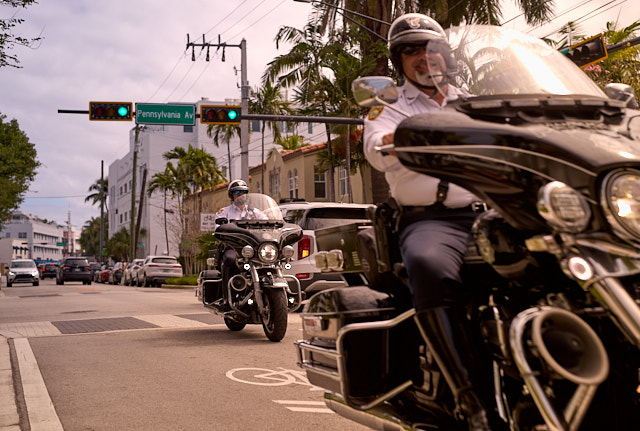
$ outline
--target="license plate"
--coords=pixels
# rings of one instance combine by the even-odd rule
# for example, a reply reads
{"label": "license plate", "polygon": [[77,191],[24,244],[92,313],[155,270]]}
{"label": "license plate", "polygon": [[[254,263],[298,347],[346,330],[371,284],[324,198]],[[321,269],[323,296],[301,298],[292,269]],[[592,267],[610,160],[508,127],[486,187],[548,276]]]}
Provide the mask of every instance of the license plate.
{"label": "license plate", "polygon": [[76,272],[80,272],[81,270],[81,268],[74,268],[73,271]]}

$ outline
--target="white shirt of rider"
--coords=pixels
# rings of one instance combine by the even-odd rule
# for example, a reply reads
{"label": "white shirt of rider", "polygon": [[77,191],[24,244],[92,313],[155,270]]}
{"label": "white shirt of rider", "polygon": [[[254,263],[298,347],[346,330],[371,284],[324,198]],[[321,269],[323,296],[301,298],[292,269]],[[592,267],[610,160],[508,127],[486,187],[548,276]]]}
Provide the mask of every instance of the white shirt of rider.
{"label": "white shirt of rider", "polygon": [[[365,121],[364,130],[364,150],[366,158],[375,169],[385,173],[385,177],[390,187],[391,196],[402,206],[425,206],[435,204],[437,189],[440,179],[412,171],[403,166],[397,157],[383,154],[375,150],[376,146],[382,145],[382,137],[390,133],[394,133],[399,123],[405,120],[405,116],[387,107],[376,107],[371,109]],[[449,101],[455,100],[460,96],[468,95],[464,91],[449,85],[446,97],[441,106],[408,81],[398,88],[398,99],[395,106],[411,115],[440,110]],[[464,207],[479,199],[467,190],[450,183],[446,199],[443,204],[450,208],[457,208]]]}
{"label": "white shirt of rider", "polygon": [[[233,203],[226,207],[221,208],[216,214],[216,218],[225,218],[229,220],[261,219],[267,219],[266,215],[256,208],[249,208],[247,204],[243,204],[239,206]],[[217,229],[218,225],[215,226]]]}

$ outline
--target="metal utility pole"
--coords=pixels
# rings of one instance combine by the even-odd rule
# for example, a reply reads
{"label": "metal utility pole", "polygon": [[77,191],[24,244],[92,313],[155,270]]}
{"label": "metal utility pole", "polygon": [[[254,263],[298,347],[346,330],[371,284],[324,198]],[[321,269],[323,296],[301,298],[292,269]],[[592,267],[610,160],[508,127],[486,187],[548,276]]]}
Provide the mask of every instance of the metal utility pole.
{"label": "metal utility pole", "polygon": [[104,202],[105,198],[104,183],[104,162],[102,159],[101,164],[101,175],[100,188],[101,186],[100,195],[101,196],[100,203],[100,227],[99,262],[103,263],[104,236]]}
{"label": "metal utility pole", "polygon": [[134,217],[135,211],[136,179],[137,169],[137,161],[139,142],[139,136],[140,126],[136,125],[135,129],[134,146],[132,169],[131,203],[130,220],[130,227],[129,231],[130,235],[130,263],[136,258],[136,250],[135,237],[134,233],[135,229]]}
{"label": "metal utility pole", "polygon": [[[147,170],[146,167],[144,168],[141,186],[139,207],[138,208],[137,220],[134,239],[135,248],[134,251],[134,256],[137,256],[137,251],[139,235],[140,230],[141,226],[141,220],[144,200],[144,196],[146,183]],[[132,218],[133,220],[133,215]]]}
{"label": "metal utility pole", "polygon": [[249,120],[244,118],[248,113],[248,105],[250,92],[250,88],[247,76],[247,62],[246,41],[244,37],[239,45],[228,44],[220,41],[220,35],[218,35],[218,43],[205,42],[205,36],[202,37],[202,43],[189,42],[189,36],[187,33],[187,48],[192,47],[192,61],[195,61],[195,47],[207,48],[207,54],[206,61],[209,61],[209,47],[215,47],[218,51],[221,47],[223,51],[222,57],[222,61],[225,62],[225,51],[226,47],[236,47],[241,49],[241,119],[240,123],[241,131],[240,135],[241,153],[241,178],[248,183],[249,179]]}

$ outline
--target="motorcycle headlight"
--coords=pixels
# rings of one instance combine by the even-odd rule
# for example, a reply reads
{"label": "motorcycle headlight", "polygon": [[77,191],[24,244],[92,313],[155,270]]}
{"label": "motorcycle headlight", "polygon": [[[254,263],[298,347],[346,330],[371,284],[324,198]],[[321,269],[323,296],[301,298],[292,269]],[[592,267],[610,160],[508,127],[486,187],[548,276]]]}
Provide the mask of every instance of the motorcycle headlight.
{"label": "motorcycle headlight", "polygon": [[284,247],[283,248],[282,252],[284,258],[288,259],[294,256],[294,249],[292,246],[288,245]]}
{"label": "motorcycle headlight", "polygon": [[640,171],[634,170],[618,170],[607,175],[603,182],[601,197],[601,204],[606,216],[614,231],[620,236],[625,239],[640,241]]}
{"label": "motorcycle headlight", "polygon": [[241,253],[244,258],[248,259],[254,256],[254,248],[248,245],[245,245],[242,249]]}
{"label": "motorcycle headlight", "polygon": [[278,258],[278,249],[276,245],[272,243],[266,243],[259,246],[258,253],[261,260],[268,263],[274,263]]}
{"label": "motorcycle headlight", "polygon": [[591,215],[591,210],[588,203],[584,197],[573,188],[559,181],[554,181],[545,185],[539,190],[537,208],[540,215],[552,226],[562,232],[576,233],[580,232],[586,228],[589,222]]}

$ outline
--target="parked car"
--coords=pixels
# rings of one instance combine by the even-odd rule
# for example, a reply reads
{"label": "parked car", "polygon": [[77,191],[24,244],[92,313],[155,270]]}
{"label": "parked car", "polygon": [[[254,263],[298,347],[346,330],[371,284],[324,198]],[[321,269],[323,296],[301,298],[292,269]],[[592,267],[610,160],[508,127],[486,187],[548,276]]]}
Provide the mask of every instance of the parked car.
{"label": "parked car", "polygon": [[65,281],[82,281],[83,284],[90,285],[92,280],[92,270],[86,257],[65,257],[60,263],[57,269],[56,278],[56,285],[63,285]]}
{"label": "parked car", "polygon": [[112,267],[105,264],[106,265],[102,265],[101,269],[94,275],[94,280],[95,282],[104,283],[108,282],[110,273],[111,273]]}
{"label": "parked car", "polygon": [[125,271],[124,269],[122,280],[122,284],[130,286],[137,285],[137,273],[141,265],[144,261],[144,259],[135,259],[127,265]]}
{"label": "parked car", "polygon": [[42,264],[41,279],[51,278],[55,278],[59,264],[58,262],[46,262]]}
{"label": "parked car", "polygon": [[92,271],[92,280],[94,280],[95,282],[96,277],[96,273],[100,271],[101,267],[102,266],[100,262],[97,262],[93,261],[95,262],[90,262],[90,266]]}
{"label": "parked car", "polygon": [[111,272],[109,273],[108,280],[108,284],[120,284],[122,277],[124,269],[124,263],[122,262],[116,262],[112,268]]}
{"label": "parked car", "polygon": [[12,283],[32,283],[33,286],[38,286],[40,278],[38,269],[34,260],[30,259],[17,259],[11,261],[7,273],[7,287],[12,287]]}
{"label": "parked car", "polygon": [[365,204],[348,204],[328,202],[313,202],[300,201],[284,203],[279,205],[285,220],[299,225],[303,230],[303,238],[294,245],[294,259],[291,263],[291,269],[285,270],[285,274],[293,275],[300,281],[301,287],[308,297],[317,292],[328,288],[345,286],[350,284],[345,277],[361,277],[360,274],[323,273],[314,264],[314,254],[317,250],[315,231],[319,229],[349,225],[355,223],[366,225],[371,223],[366,214],[366,210],[373,205]]}
{"label": "parked car", "polygon": [[176,257],[170,256],[147,256],[138,271],[137,278],[137,286],[141,287],[160,286],[167,278],[178,278],[183,276],[183,272],[181,264],[178,262]]}

